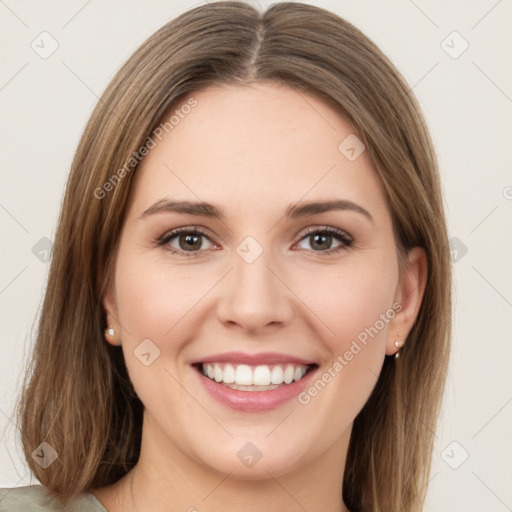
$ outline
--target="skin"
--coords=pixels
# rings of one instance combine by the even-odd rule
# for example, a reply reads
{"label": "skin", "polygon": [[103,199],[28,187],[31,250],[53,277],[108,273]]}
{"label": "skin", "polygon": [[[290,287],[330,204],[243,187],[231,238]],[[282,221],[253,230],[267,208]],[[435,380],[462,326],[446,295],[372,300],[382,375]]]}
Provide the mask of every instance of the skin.
{"label": "skin", "polygon": [[[352,163],[337,148],[355,129],[320,99],[269,81],[246,87],[214,86],[193,95],[199,103],[146,157],[139,168],[116,257],[115,274],[104,300],[108,322],[116,331],[107,341],[122,348],[130,377],[145,407],[141,456],[135,468],[115,484],[91,491],[111,511],[208,511],[348,511],[340,495],[344,466],[353,421],[373,390],[386,355],[396,353],[395,340],[405,341],[415,319],[423,296],[427,265],[423,249],[411,249],[406,270],[400,276],[390,214],[381,183],[366,150]],[[403,309],[393,317],[318,395],[305,405],[293,399],[274,410],[256,413],[235,411],[217,402],[204,390],[190,361],[233,349],[250,353],[271,351],[299,356],[318,363],[320,377],[366,327],[373,325],[396,301]],[[373,221],[355,210],[331,211],[291,220],[283,217],[286,206],[300,202],[343,198],[358,204],[371,214]],[[150,206],[162,199],[214,202],[225,211],[224,220],[173,212],[163,212],[141,216]],[[207,234],[195,257],[169,252],[169,245],[179,252],[179,235],[163,247],[153,242],[174,228],[200,226]],[[344,231],[353,239],[352,245],[334,254],[325,253],[344,244],[334,237],[321,248],[304,230],[328,226]],[[254,238],[264,251],[253,263],[247,263],[235,250],[248,235]],[[146,367],[132,352],[146,338],[160,349],[160,356]],[[263,454],[252,468],[241,463],[236,453],[249,441]]]}

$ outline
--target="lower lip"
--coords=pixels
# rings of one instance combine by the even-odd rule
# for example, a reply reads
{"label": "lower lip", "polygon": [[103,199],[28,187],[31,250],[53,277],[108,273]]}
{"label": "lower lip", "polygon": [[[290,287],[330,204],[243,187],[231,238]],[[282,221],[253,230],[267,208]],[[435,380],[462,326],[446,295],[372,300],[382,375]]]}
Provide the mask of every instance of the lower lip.
{"label": "lower lip", "polygon": [[300,380],[269,391],[242,391],[233,389],[218,383],[205,376],[198,370],[194,369],[199,377],[202,384],[209,393],[219,402],[235,410],[246,412],[259,412],[272,410],[278,407],[299,395],[310,382],[317,369],[317,367],[309,372]]}

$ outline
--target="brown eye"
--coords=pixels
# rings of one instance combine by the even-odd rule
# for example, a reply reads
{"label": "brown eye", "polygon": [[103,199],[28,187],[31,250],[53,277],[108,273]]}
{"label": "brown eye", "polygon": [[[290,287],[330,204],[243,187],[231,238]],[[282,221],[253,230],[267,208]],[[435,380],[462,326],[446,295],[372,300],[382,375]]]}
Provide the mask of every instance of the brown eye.
{"label": "brown eye", "polygon": [[[334,253],[347,248],[352,244],[352,239],[342,231],[329,227],[321,229],[315,229],[308,232],[303,237],[299,245],[302,243],[309,245],[309,247],[301,246],[301,248],[314,251],[315,252]],[[333,243],[336,244],[333,248]]]}
{"label": "brown eye", "polygon": [[184,250],[197,250],[201,248],[202,244],[202,235],[198,234],[179,234],[178,239],[180,248]]}
{"label": "brown eye", "polygon": [[211,248],[213,245],[207,235],[196,229],[186,228],[179,228],[164,235],[157,243],[158,246],[162,246],[166,249],[173,253],[183,254],[187,256],[194,255],[202,250]]}

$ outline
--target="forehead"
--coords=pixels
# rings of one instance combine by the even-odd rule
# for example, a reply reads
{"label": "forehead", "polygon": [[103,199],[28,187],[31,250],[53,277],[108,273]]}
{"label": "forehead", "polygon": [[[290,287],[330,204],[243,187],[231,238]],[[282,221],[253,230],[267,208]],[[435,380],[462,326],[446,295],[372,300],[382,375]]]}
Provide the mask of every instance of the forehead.
{"label": "forehead", "polygon": [[182,108],[189,98],[174,107],[173,128],[169,130],[143,160],[137,171],[134,200],[138,210],[142,211],[152,202],[165,197],[181,200],[202,200],[238,208],[255,209],[276,207],[276,213],[283,206],[303,199],[340,198],[373,204],[373,208],[386,208],[382,187],[366,150],[356,160],[349,160],[339,145],[349,137],[356,137],[353,126],[319,98],[277,83],[265,82],[248,86],[213,86],[191,95],[196,102],[194,108]]}

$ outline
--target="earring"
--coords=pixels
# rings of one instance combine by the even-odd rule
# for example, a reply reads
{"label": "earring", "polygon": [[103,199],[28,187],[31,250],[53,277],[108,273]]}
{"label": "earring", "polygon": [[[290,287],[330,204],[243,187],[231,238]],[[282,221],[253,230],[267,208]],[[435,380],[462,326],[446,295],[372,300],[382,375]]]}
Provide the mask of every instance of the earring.
{"label": "earring", "polygon": [[113,327],[109,327],[109,328],[105,330],[105,336],[110,336],[110,337],[114,336],[115,332],[114,328]]}
{"label": "earring", "polygon": [[[396,340],[394,344],[396,345],[394,346],[398,348],[398,349],[402,346],[402,342],[398,340]],[[399,356],[399,349],[396,353],[395,354],[395,359],[397,359],[401,356]],[[398,337],[400,337],[400,334],[397,334]]]}

